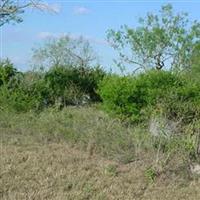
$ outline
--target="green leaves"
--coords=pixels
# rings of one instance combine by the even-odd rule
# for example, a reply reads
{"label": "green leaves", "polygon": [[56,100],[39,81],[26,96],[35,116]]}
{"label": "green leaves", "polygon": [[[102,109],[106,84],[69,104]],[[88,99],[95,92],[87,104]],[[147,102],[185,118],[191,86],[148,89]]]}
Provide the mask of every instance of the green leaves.
{"label": "green leaves", "polygon": [[[165,111],[166,116],[172,117],[176,116],[180,119],[181,117],[185,118],[191,114],[195,113],[199,104],[200,92],[198,83],[193,84],[189,81],[188,81],[183,77],[171,72],[165,71],[149,70],[148,72],[135,76],[125,76],[121,77],[116,75],[104,78],[99,87],[99,93],[103,101],[104,106],[106,110],[112,113],[116,114],[122,118],[129,118],[135,122],[141,121],[149,118],[149,108],[155,110],[159,107],[158,105],[162,106]],[[196,104],[196,110],[193,109]]]}
{"label": "green leaves", "polygon": [[13,65],[10,61],[11,60],[5,59],[7,60],[0,60],[0,86],[4,84],[7,84],[10,80],[11,82],[11,78],[15,76],[17,74],[17,70],[15,69]]}
{"label": "green leaves", "polygon": [[85,104],[91,102],[96,102],[101,100],[99,96],[96,91],[99,83],[103,78],[106,74],[103,69],[99,66],[91,68],[87,67],[57,66],[52,67],[52,68],[45,72],[43,71],[30,71],[23,73],[16,70],[13,65],[9,60],[5,60],[0,62],[0,107],[9,108],[18,111],[25,111],[34,110],[38,111],[46,107],[58,105],[61,107],[68,105],[76,105]]}
{"label": "green leaves", "polygon": [[192,50],[195,44],[200,38],[200,23],[196,21],[190,23],[188,19],[186,13],[179,13],[175,14],[171,5],[167,4],[162,7],[159,14],[147,13],[147,16],[143,18],[139,18],[139,26],[135,28],[129,27],[126,25],[121,27],[120,31],[108,30],[108,40],[112,45],[119,53],[119,60],[120,66],[127,64],[133,67],[139,66],[146,70],[146,68],[153,68],[162,69],[163,67],[172,69],[181,70],[190,67],[190,59]]}

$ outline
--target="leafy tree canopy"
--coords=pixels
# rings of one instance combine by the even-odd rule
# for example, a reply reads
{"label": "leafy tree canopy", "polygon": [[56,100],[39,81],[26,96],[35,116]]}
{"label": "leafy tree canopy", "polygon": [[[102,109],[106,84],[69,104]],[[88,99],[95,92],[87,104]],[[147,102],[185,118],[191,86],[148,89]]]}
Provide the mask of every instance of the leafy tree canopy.
{"label": "leafy tree canopy", "polygon": [[108,39],[112,46],[119,52],[120,61],[116,63],[120,66],[124,66],[126,64],[137,66],[139,67],[137,69],[143,68],[141,69],[155,68],[160,69],[165,68],[176,69],[181,70],[190,67],[191,57],[192,52],[196,42],[200,40],[200,22],[196,21],[190,22],[187,13],[174,13],[172,6],[169,4],[163,6],[158,14],[148,13],[146,17],[142,18],[139,18],[139,26],[135,28],[130,27],[126,25],[122,26],[119,31],[112,30],[112,29],[108,31]]}

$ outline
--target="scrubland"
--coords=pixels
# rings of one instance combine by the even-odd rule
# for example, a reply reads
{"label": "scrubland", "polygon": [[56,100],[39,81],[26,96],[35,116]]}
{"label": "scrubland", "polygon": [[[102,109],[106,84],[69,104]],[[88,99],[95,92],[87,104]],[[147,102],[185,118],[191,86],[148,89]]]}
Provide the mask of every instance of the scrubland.
{"label": "scrubland", "polygon": [[122,123],[118,119],[109,117],[106,113],[97,109],[95,105],[90,107],[69,107],[59,111],[55,109],[49,109],[39,114],[39,115],[32,112],[19,114],[13,113],[1,113],[0,118],[1,147],[0,182],[0,191],[1,199],[93,199],[187,199],[196,200],[200,198],[200,180],[197,175],[191,173],[188,152],[176,147],[174,139],[165,144],[171,146],[170,151],[156,146],[157,143],[164,145],[163,141],[157,141],[141,127],[134,127],[126,123]]}

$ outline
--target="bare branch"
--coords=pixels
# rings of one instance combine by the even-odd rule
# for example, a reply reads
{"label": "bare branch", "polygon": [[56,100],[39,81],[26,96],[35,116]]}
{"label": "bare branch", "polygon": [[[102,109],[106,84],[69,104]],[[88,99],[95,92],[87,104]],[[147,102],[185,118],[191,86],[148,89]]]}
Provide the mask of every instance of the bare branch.
{"label": "bare branch", "polygon": [[27,3],[18,3],[14,1],[10,0],[1,0],[0,9],[0,26],[2,26],[7,23],[13,22],[18,23],[23,21],[21,17],[21,15],[24,11],[24,9],[29,8],[37,9],[41,11],[47,11],[53,13],[57,13],[59,12],[59,8],[56,8],[54,4],[54,6],[50,4],[46,3],[44,3],[40,0],[29,0],[25,2]]}

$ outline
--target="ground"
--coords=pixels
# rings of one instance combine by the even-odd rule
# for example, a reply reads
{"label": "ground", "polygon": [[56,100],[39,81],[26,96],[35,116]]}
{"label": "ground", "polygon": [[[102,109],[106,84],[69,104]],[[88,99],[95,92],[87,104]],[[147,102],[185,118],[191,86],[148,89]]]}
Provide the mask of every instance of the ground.
{"label": "ground", "polygon": [[[0,199],[5,200],[21,200],[25,199],[36,200],[82,200],[86,199],[97,200],[175,200],[196,200],[200,199],[200,179],[188,176],[184,173],[185,168],[177,165],[176,169],[179,171],[178,176],[175,170],[168,170],[164,173],[157,174],[155,181],[152,169],[148,170],[153,158],[147,151],[141,159],[135,159],[126,163],[119,160],[107,157],[97,151],[91,152],[91,144],[86,148],[80,148],[80,144],[67,141],[65,137],[50,138],[50,136],[41,134],[33,134],[32,129],[28,130],[28,125],[20,120],[15,125],[11,116],[9,124],[1,118],[0,129],[1,138],[0,165]],[[86,126],[95,126],[89,121]],[[20,122],[25,126],[23,128],[20,124]],[[80,113],[84,114],[82,109]],[[104,143],[98,143],[101,145]]]}
{"label": "ground", "polygon": [[34,199],[39,200],[50,199],[55,200],[94,199],[116,199],[131,200],[136,199],[169,200],[196,200],[200,199],[200,180],[194,180],[187,183],[177,183],[173,179],[170,184],[169,180],[158,180],[154,183],[149,182],[144,175],[145,167],[144,162],[140,161],[136,161],[128,164],[123,164],[102,158],[97,155],[91,155],[87,152],[83,152],[79,150],[74,146],[69,146],[65,141],[43,143],[36,141],[30,137],[22,141],[13,140],[1,144],[0,185],[0,194],[2,200],[11,200]]}

